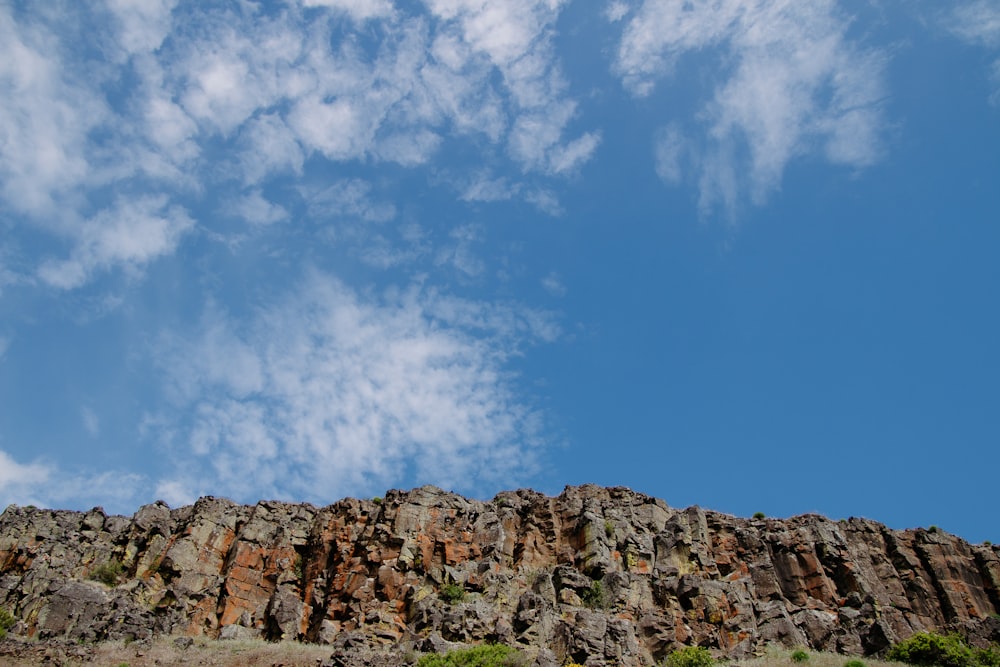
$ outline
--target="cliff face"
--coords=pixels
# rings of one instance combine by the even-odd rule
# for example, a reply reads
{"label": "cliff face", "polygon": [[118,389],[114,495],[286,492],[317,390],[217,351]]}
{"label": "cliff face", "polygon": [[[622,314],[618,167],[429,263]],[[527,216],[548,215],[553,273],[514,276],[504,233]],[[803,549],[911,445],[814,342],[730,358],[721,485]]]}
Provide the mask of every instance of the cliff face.
{"label": "cliff face", "polygon": [[[812,514],[787,520],[748,520],[696,508],[672,509],[663,502],[622,488],[606,489],[587,485],[550,497],[526,490],[502,493],[490,502],[476,502],[431,487],[390,492],[383,501],[347,499],[326,508],[267,501],[248,507],[210,496],[180,510],[153,503],[131,517],[10,507],[0,517],[0,604],[22,620],[15,630],[37,638],[143,638],[155,634],[280,638],[371,646],[416,642],[418,647],[489,640],[533,647],[539,664],[596,664],[647,665],[683,644],[701,644],[733,657],[746,656],[770,642],[857,654],[873,654],[916,631],[960,629],[976,640],[1000,640],[1000,550],[935,531],[894,531],[869,520],[832,521]],[[112,582],[117,562],[123,567],[117,585],[91,580],[99,572]]]}

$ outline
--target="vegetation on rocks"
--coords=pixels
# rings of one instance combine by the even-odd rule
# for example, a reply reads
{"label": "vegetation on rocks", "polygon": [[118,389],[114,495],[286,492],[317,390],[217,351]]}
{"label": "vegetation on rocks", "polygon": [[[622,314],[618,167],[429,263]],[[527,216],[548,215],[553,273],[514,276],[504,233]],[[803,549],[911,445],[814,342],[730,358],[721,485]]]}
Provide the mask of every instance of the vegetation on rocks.
{"label": "vegetation on rocks", "polygon": [[15,625],[16,619],[14,615],[6,609],[0,607],[0,640],[6,636],[8,630]]}
{"label": "vegetation on rocks", "polygon": [[709,650],[703,647],[691,646],[674,651],[662,662],[662,667],[711,667],[715,662]]}
{"label": "vegetation on rocks", "polygon": [[1000,647],[995,646],[985,649],[973,647],[966,643],[960,635],[952,634],[945,636],[930,632],[920,632],[893,646],[887,654],[888,659],[922,667],[1000,667]]}
{"label": "vegetation on rocks", "polygon": [[465,599],[466,591],[462,585],[454,583],[448,583],[441,586],[439,593],[439,597],[450,604],[456,604]]}
{"label": "vegetation on rocks", "polygon": [[90,578],[111,587],[116,586],[123,575],[123,567],[120,561],[113,559],[95,568],[91,573]]}
{"label": "vegetation on rocks", "polygon": [[581,598],[584,604],[591,609],[605,609],[608,605],[608,601],[601,581],[595,581],[589,588],[583,591]]}
{"label": "vegetation on rocks", "polygon": [[433,653],[421,657],[417,663],[417,667],[521,667],[526,664],[525,658],[517,649],[501,644],[486,644],[467,648],[454,650],[444,654]]}

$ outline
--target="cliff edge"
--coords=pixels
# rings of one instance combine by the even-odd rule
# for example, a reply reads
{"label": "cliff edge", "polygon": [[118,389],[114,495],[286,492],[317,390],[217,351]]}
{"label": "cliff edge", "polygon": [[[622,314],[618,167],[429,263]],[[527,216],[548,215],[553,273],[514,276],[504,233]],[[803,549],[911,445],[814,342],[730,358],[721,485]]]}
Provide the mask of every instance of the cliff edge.
{"label": "cliff edge", "polygon": [[745,519],[697,508],[675,509],[660,500],[625,489],[584,485],[551,497],[528,490],[504,492],[483,503],[430,487],[389,492],[384,499],[346,499],[324,508],[271,501],[245,506],[212,496],[175,510],[160,502],[142,507],[132,517],[9,506],[0,517],[0,605],[18,618],[14,633],[41,639],[142,639],[157,635],[290,639],[376,649],[403,643],[426,650],[486,640],[522,646],[541,663],[648,665],[682,645],[699,644],[731,657],[747,657],[771,642],[853,654],[874,654],[920,630],[960,631],[977,644],[1000,639],[1000,546],[973,545],[940,530],[894,530],[865,519],[833,521],[813,514],[787,519]]}

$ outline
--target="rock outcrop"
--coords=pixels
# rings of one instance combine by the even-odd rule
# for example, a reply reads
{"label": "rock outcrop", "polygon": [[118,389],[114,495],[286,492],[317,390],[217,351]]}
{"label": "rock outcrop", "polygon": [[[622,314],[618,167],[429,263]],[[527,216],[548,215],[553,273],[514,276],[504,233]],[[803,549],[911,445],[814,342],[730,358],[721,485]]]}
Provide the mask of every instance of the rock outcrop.
{"label": "rock outcrop", "polygon": [[107,516],[99,507],[85,513],[10,506],[0,517],[0,605],[19,618],[16,633],[42,639],[143,639],[158,635],[293,639],[334,645],[346,666],[352,653],[405,645],[415,650],[438,650],[460,643],[497,641],[525,647],[537,665],[649,665],[681,645],[699,644],[731,657],[747,657],[772,642],[856,654],[874,654],[919,630],[959,630],[978,643],[1000,639],[1000,548],[972,544],[938,530],[895,531],[865,519],[834,521],[819,516],[750,520],[699,509],[677,509],[631,490],[585,485],[550,497],[531,491],[503,492],[489,502],[474,501],[431,487],[389,492],[384,499],[346,499],[325,508],[270,501],[247,507],[209,496],[178,510],[159,503],[142,507],[133,517]]}

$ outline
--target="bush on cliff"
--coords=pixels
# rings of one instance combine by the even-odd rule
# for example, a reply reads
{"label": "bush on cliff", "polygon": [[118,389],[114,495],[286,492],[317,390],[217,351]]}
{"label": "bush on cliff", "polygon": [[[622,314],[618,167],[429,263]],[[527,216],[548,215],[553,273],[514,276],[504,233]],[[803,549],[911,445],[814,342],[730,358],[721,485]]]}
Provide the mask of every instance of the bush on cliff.
{"label": "bush on cliff", "polygon": [[15,625],[16,619],[12,613],[6,609],[0,607],[0,640],[6,636],[8,630]]}
{"label": "bush on cliff", "polygon": [[924,667],[1000,667],[1000,648],[981,649],[969,646],[960,635],[954,634],[944,636],[929,632],[920,632],[901,642],[894,645],[887,654],[887,659]]}
{"label": "bush on cliff", "polygon": [[101,582],[110,587],[116,586],[124,572],[123,567],[120,561],[113,559],[95,568],[90,575],[90,579]]}
{"label": "bush on cliff", "polygon": [[526,662],[524,657],[517,649],[501,644],[485,644],[463,649],[457,649],[444,654],[433,653],[421,657],[417,663],[417,667],[522,667]]}
{"label": "bush on cliff", "polygon": [[456,604],[464,600],[466,592],[462,585],[454,583],[448,583],[441,586],[439,593],[439,597],[450,604]]}
{"label": "bush on cliff", "polygon": [[588,608],[595,609],[604,609],[608,607],[608,601],[601,581],[594,581],[589,589],[585,589],[581,595],[582,601]]}
{"label": "bush on cliff", "polygon": [[661,663],[662,667],[712,667],[715,662],[707,648],[695,646],[690,646],[674,651]]}

